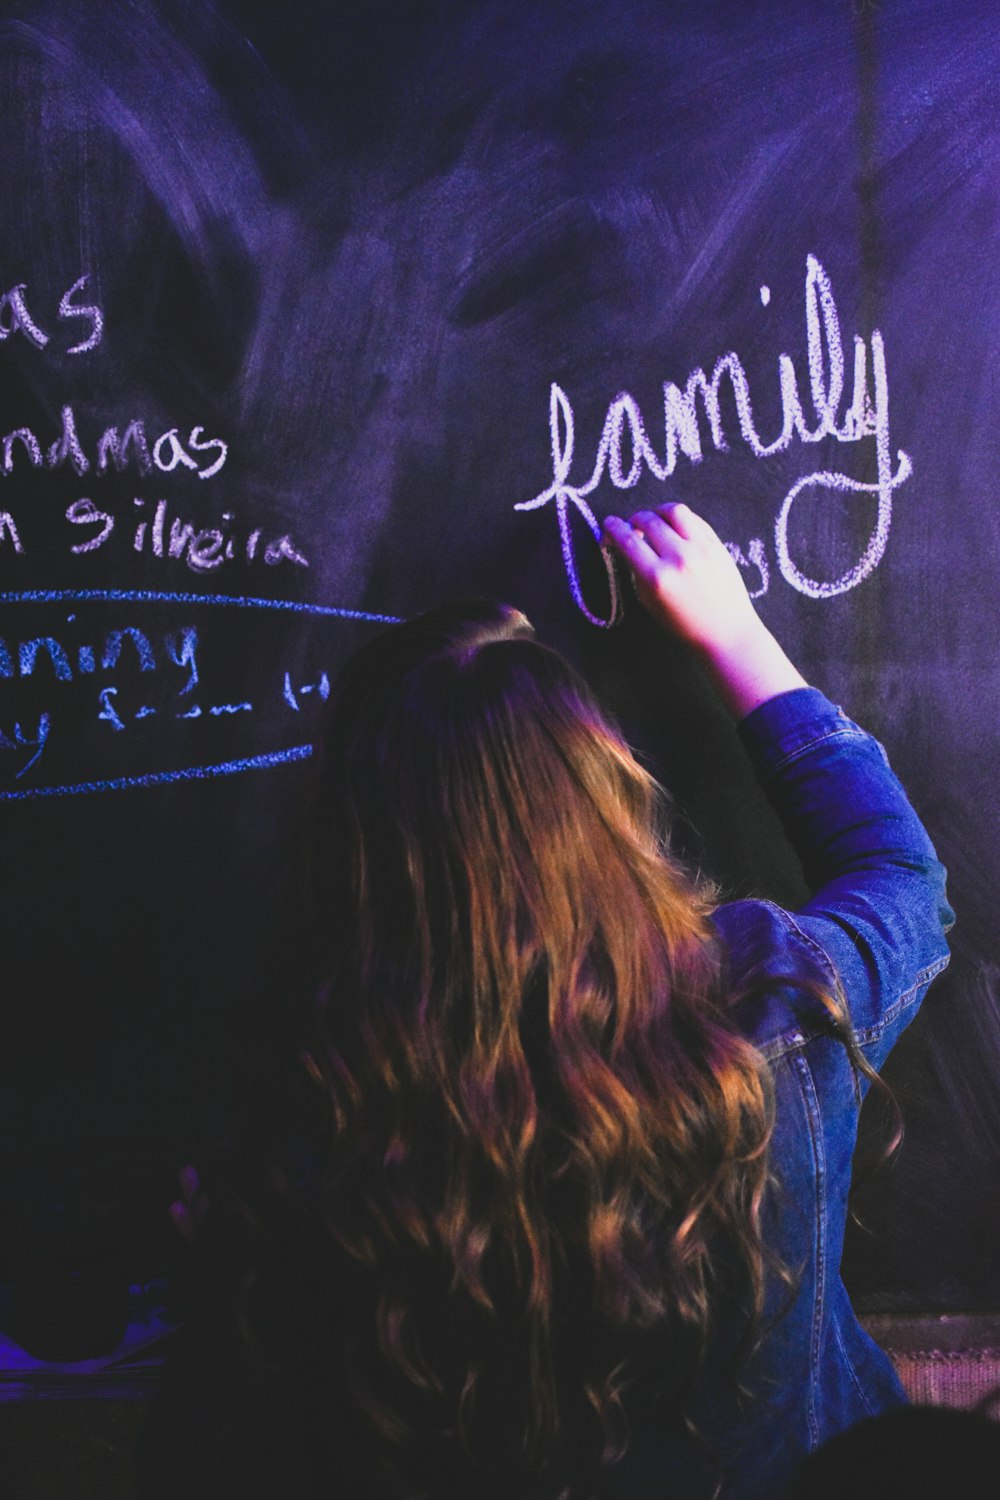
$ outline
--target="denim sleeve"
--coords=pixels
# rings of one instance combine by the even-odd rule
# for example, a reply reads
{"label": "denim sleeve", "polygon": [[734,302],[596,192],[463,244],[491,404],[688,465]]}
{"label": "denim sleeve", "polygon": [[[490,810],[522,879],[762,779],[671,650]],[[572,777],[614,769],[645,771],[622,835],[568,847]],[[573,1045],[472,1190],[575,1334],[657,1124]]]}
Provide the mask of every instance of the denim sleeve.
{"label": "denim sleeve", "polygon": [[929,982],[948,962],[945,934],[955,919],[945,896],[945,874],[929,838],[879,744],[817,690],[806,687],[782,694],[757,708],[739,724],[739,735],[798,855],[814,895],[791,919],[807,943],[820,949],[841,980],[858,1040],[870,1062],[877,1067],[915,1011]]}

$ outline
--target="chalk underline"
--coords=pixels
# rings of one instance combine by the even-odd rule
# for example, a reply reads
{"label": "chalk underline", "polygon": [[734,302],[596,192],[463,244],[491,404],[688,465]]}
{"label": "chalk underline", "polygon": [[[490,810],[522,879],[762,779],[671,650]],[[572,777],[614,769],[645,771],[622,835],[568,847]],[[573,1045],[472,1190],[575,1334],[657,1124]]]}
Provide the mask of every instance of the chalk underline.
{"label": "chalk underline", "polygon": [[388,624],[400,623],[401,617],[385,614],[301,602],[215,594],[124,590],[68,590],[32,590],[0,593],[0,604],[85,602],[90,601],[143,603],[175,603],[275,610]]}
{"label": "chalk underline", "polygon": [[208,779],[259,769],[265,769],[279,764],[304,760],[313,754],[312,744],[305,744],[242,759],[175,770],[86,782],[0,792],[0,801],[26,800],[39,798],[81,795],[166,784],[173,782]]}

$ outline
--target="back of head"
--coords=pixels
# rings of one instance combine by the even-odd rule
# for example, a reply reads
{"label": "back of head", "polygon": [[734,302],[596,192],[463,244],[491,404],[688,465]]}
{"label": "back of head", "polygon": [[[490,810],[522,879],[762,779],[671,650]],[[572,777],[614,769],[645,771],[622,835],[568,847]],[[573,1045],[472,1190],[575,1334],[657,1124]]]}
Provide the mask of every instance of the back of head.
{"label": "back of head", "polygon": [[[517,1006],[534,971],[592,948],[597,929],[613,947],[635,904],[648,905],[647,877],[665,888],[663,856],[655,830],[658,791],[599,709],[586,685],[561,656],[536,641],[525,616],[506,606],[477,603],[440,609],[388,632],[357,653],[336,686],[325,749],[319,823],[321,875],[331,881],[325,909],[341,954],[365,984],[378,968],[384,981],[431,1007],[459,964],[472,984],[466,1003],[485,1001],[484,986],[498,988]],[[696,890],[674,870],[675,936],[698,926]],[[657,952],[649,985],[658,988],[669,953]]]}

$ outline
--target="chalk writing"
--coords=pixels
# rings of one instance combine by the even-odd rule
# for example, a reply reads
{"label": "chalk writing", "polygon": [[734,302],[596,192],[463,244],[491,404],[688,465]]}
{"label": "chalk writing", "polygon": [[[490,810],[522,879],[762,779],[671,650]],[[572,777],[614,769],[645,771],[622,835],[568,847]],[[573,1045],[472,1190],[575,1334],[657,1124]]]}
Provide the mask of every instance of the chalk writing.
{"label": "chalk writing", "polygon": [[299,696],[308,696],[315,691],[322,702],[327,700],[330,692],[330,684],[328,674],[324,671],[315,683],[310,683],[298,686],[297,690],[293,689],[290,673],[285,672],[283,695],[286,702],[297,713],[300,709]]}
{"label": "chalk writing", "polygon": [[150,441],[143,418],[134,417],[120,432],[118,423],[107,425],[92,441],[92,456],[88,457],[79,433],[73,406],[67,403],[61,409],[59,435],[46,445],[33,429],[25,426],[12,429],[0,437],[1,473],[5,478],[18,469],[58,469],[68,462],[79,477],[93,470],[95,476],[124,471],[131,466],[141,475],[149,474],[155,468],[167,474],[179,466],[203,480],[211,478],[222,469],[228,456],[228,444],[220,437],[206,437],[203,426],[195,424],[183,438],[178,427],[171,427]]}
{"label": "chalk writing", "polygon": [[[215,702],[207,705],[191,702],[177,711],[143,702],[133,709],[127,706],[119,685],[107,684],[98,690],[96,698],[96,721],[107,725],[115,736],[126,732],[130,726],[166,714],[178,720],[230,717],[254,712],[254,703],[248,700]],[[36,731],[29,731],[22,722],[16,722],[8,732],[0,726],[0,751],[30,748],[35,752],[14,775],[19,780],[39,759],[51,728],[51,714],[41,713]],[[109,634],[101,660],[105,668],[117,667],[122,641],[134,642],[139,671],[155,671],[157,664],[148,637],[132,626]],[[53,637],[44,637],[22,643],[16,656],[22,666],[22,675],[32,675],[38,650],[44,646],[54,666],[56,680],[69,680],[72,676],[69,654]],[[190,627],[173,633],[168,652],[170,659],[191,669],[187,680],[179,690],[180,698],[191,692],[198,679],[194,663],[196,633]],[[315,694],[319,702],[329,698],[330,680],[325,670],[315,680],[292,688],[291,674],[285,671],[283,699],[297,714],[301,710],[299,698]],[[5,642],[0,647],[0,662],[6,661],[8,675],[12,675],[14,657]],[[88,672],[94,668],[94,648],[84,648],[89,654]]]}
{"label": "chalk writing", "polygon": [[68,354],[77,354],[87,352],[100,344],[103,332],[103,316],[100,309],[94,304],[76,305],[71,301],[75,294],[83,289],[89,277],[85,273],[63,294],[59,306],[59,317],[63,319],[72,318],[89,318],[92,325],[90,334],[84,339],[67,350]]}
{"label": "chalk writing", "polygon": [[53,786],[0,791],[0,801],[9,801],[91,794],[111,791],[158,786],[219,777],[301,761],[310,757],[314,747],[309,743],[241,759],[180,769]]}
{"label": "chalk writing", "polygon": [[[211,573],[228,563],[259,564],[269,568],[288,562],[307,569],[311,563],[297,542],[288,532],[277,534],[260,526],[239,528],[234,511],[223,512],[218,525],[203,525],[172,511],[166,499],[157,500],[150,516],[144,514],[147,502],[142,496],[133,498],[134,520],[120,528],[121,519],[115,511],[98,506],[90,497],[82,497],[68,505],[63,516],[74,529],[68,551],[75,556],[100,551],[119,529],[131,538],[132,551],[171,561],[180,561],[195,574]],[[25,549],[12,513],[0,511],[0,548],[7,541],[15,555],[25,556]]]}
{"label": "chalk writing", "polygon": [[13,517],[9,512],[0,511],[0,548],[5,544],[9,544],[17,555],[23,555],[24,549],[20,539],[17,527]]}
{"label": "chalk writing", "polygon": [[[157,638],[158,651],[147,633],[132,626],[107,631],[99,654],[92,643],[69,644],[51,635],[33,637],[22,640],[13,649],[7,638],[0,636],[0,678],[30,677],[45,661],[55,682],[71,682],[75,676],[89,675],[96,670],[98,659],[103,670],[117,669],[126,642],[129,647],[129,658],[140,671],[149,672],[166,663],[177,667],[187,674],[181,692],[190,692],[199,680],[196,658],[197,632],[195,626],[185,626],[164,633]],[[73,624],[76,617],[71,615],[66,623]]]}
{"label": "chalk writing", "polygon": [[22,603],[26,604],[79,602],[148,603],[169,603],[231,607],[254,610],[271,610],[386,624],[400,623],[402,617],[293,600],[260,598],[221,594],[183,593],[168,591],[103,589],[27,590],[0,592],[0,604]]}
{"label": "chalk writing", "polygon": [[[207,694],[199,670],[199,633],[194,624],[159,632],[133,624],[85,629],[71,612],[61,624],[0,636],[0,688],[29,695],[33,707],[6,705],[0,713],[0,760],[15,783],[22,782],[56,740],[63,758],[78,737],[81,705],[99,727],[96,739],[79,743],[136,745],[144,755],[167,744],[158,726],[244,720],[256,712],[252,699]],[[64,468],[95,483],[128,473],[210,479],[222,471],[229,454],[228,443],[199,424],[151,424],[133,412],[127,421],[82,419],[67,401],[46,431],[40,420],[0,430],[0,479],[42,477]],[[127,509],[92,498],[96,490],[65,507],[63,542],[71,556],[138,554],[183,567],[198,575],[217,573],[228,564],[309,567],[309,558],[290,533],[239,522],[235,510],[196,519],[166,498],[134,497]],[[104,337],[104,314],[89,293],[86,273],[63,292],[55,315],[47,314],[22,280],[0,295],[0,343],[11,340],[59,355],[80,355],[96,349]],[[393,623],[395,616],[289,600],[173,591],[118,589],[29,589],[2,594],[3,604],[158,604],[277,610],[340,619]],[[42,786],[17,785],[0,794],[2,800],[41,796],[64,796],[196,780],[299,761],[311,754],[311,745],[301,745],[212,764]],[[283,672],[285,705],[299,715],[310,700],[320,704],[331,692],[327,671],[299,677]],[[0,554],[21,558],[38,544],[17,522],[16,505],[0,510]],[[56,319],[70,337],[55,341]],[[40,711],[34,706],[40,693],[52,697]],[[60,532],[45,528],[45,545]]]}
{"label": "chalk writing", "polygon": [[748,544],[747,554],[735,543],[729,541],[725,544],[730,554],[742,569],[756,569],[760,578],[760,584],[758,588],[747,587],[751,598],[761,597],[767,593],[770,580],[770,573],[764,543],[760,538],[753,538]]}
{"label": "chalk writing", "polygon": [[[150,516],[146,514],[147,501],[141,496],[133,498],[135,520],[130,531],[132,550],[162,559],[179,560],[195,573],[213,572],[228,562],[257,563],[270,567],[286,562],[309,568],[309,560],[289,533],[273,534],[258,525],[248,530],[238,528],[234,511],[223,512],[219,525],[204,526],[171,512],[167,499],[157,500]],[[65,518],[73,527],[88,528],[68,549],[77,555],[100,550],[118,529],[120,519],[115,512],[98,507],[90,497],[83,497],[66,507]]]}
{"label": "chalk writing", "polygon": [[96,522],[101,529],[86,538],[70,546],[70,552],[77,555],[95,550],[101,546],[114,529],[115,521],[113,516],[109,513],[99,510],[89,498],[82,498],[70,504],[65,513],[66,519],[75,525],[88,525]]}
{"label": "chalk writing", "polygon": [[115,731],[124,731],[126,725],[119,716],[112,701],[117,695],[118,691],[116,687],[110,686],[101,690],[99,694],[100,709],[97,715],[98,720],[109,723]]}
{"label": "chalk writing", "polygon": [[26,299],[27,288],[25,283],[19,283],[0,297],[0,340],[5,340],[13,334],[20,332],[39,348],[43,348],[49,343],[49,337],[34,321],[28,309]]}
{"label": "chalk writing", "polygon": [[[146,633],[129,626],[108,633],[99,660],[105,670],[118,668],[126,642],[132,649],[128,658],[140,672],[155,672],[164,658],[187,669],[187,676],[177,692],[180,699],[190,694],[199,680],[195,660],[197,634],[192,626],[165,634],[159,656]],[[202,704],[190,701],[179,708],[142,701],[134,708],[129,705],[124,691],[118,684],[105,684],[96,693],[95,721],[107,725],[113,736],[124,734],[134,725],[165,716],[187,721],[250,714],[255,704],[247,699]],[[16,651],[0,639],[0,675],[13,676],[18,662],[21,676],[33,676],[40,653],[44,652],[53,669],[53,681],[73,680],[71,652],[53,637],[36,637],[19,644]],[[30,749],[34,752],[14,774],[18,781],[40,758],[51,731],[52,715],[47,711],[40,714],[36,728],[30,730],[22,718],[6,729],[0,726],[0,752]],[[314,695],[318,702],[326,701],[330,693],[330,676],[324,669],[312,680],[293,686],[291,672],[283,672],[283,701],[298,714],[302,709],[302,700]],[[84,675],[89,675],[95,668],[98,652],[90,645],[77,648]]]}
{"label": "chalk writing", "polygon": [[[795,589],[811,598],[828,598],[858,586],[880,564],[889,537],[893,493],[913,472],[908,454],[898,449],[894,471],[889,432],[888,393],[884,340],[876,328],[867,340],[855,334],[851,403],[843,413],[845,362],[839,318],[830,280],[818,258],[807,256],[805,286],[806,349],[814,422],[810,422],[803,408],[795,364],[787,352],[778,355],[778,378],[782,409],[782,429],[770,443],[761,439],[754,421],[748,377],[736,352],[720,355],[710,376],[699,366],[689,376],[683,389],[670,380],[663,383],[664,444],[658,451],[649,438],[638,402],[625,390],[609,404],[590,475],[581,484],[571,481],[576,442],[573,408],[566,393],[555,381],[551,384],[549,418],[553,482],[531,499],[514,505],[521,512],[555,504],[563,559],[572,598],[593,625],[612,625],[618,613],[614,566],[604,555],[612,598],[608,616],[597,615],[586,604],[577,568],[571,524],[571,506],[581,516],[590,534],[599,542],[601,527],[588,500],[606,476],[617,490],[634,489],[645,472],[661,483],[673,475],[680,453],[694,465],[703,461],[702,422],[706,423],[715,451],[728,451],[720,399],[722,384],[727,381],[735,406],[740,435],[756,458],[766,458],[788,449],[795,440],[807,445],[829,438],[843,444],[874,438],[877,479],[865,482],[828,468],[802,477],[784,497],[774,525],[774,547],[781,576]],[[876,520],[857,561],[838,578],[826,580],[809,578],[792,556],[788,523],[797,501],[811,489],[868,494],[877,498]],[[732,543],[738,563],[761,570],[761,593],[768,589],[767,563],[762,540],[750,542],[747,557]],[[760,287],[762,304],[770,302],[770,288]]]}
{"label": "chalk writing", "polygon": [[[99,708],[96,716],[98,721],[107,722],[115,732],[124,731],[130,722],[139,722],[158,715],[161,710],[151,705],[143,705],[130,714],[117,700],[119,692],[118,687],[110,686],[101,690],[98,695]],[[253,704],[249,701],[210,704],[206,712],[213,717],[227,716],[253,711]],[[205,711],[200,704],[192,704],[182,711],[174,713],[173,717],[179,720],[199,720]]]}
{"label": "chalk writing", "polygon": [[[45,348],[50,341],[50,336],[36,321],[29,310],[27,301],[28,291],[26,283],[19,283],[0,297],[0,342],[19,333],[38,348]],[[77,304],[72,299],[84,288],[89,278],[85,273],[61,296],[57,316],[62,320],[81,318],[90,322],[90,331],[85,337],[64,351],[69,354],[85,353],[97,346],[102,338],[104,322],[101,310],[94,304]]]}
{"label": "chalk writing", "polygon": [[[169,510],[168,502],[162,499],[157,502],[152,520],[141,519],[136,526],[132,546],[136,552],[148,551],[157,557],[181,558],[194,572],[213,571],[228,561],[239,559],[248,563],[258,560],[271,567],[286,560],[308,568],[309,561],[287,533],[265,539],[263,528],[255,527],[242,536],[233,530],[235,517],[232,511],[223,512],[221,527],[197,527],[191,522],[175,516],[168,520]],[[138,496],[132,503],[140,513],[145,507],[146,501]]]}
{"label": "chalk writing", "polygon": [[[180,669],[172,684],[181,701],[193,692],[199,681],[197,658],[198,637],[196,627],[188,625],[155,635],[131,625],[104,631],[102,641],[73,642],[61,631],[62,639],[50,634],[31,636],[16,642],[0,636],[0,678],[24,680],[39,677],[50,684],[68,684],[93,676],[98,670],[111,673],[127,669],[144,675],[168,668]],[[106,723],[115,734],[123,732],[129,723],[155,717],[161,710],[149,702],[141,702],[133,712],[123,707],[119,685],[106,684],[97,691],[96,721]],[[16,773],[17,780],[39,760],[53,724],[49,711],[41,715],[37,731],[29,732],[22,716],[9,731],[0,727],[0,751],[32,746],[36,752]],[[227,704],[212,708],[209,712],[235,712],[251,706]],[[67,627],[75,625],[77,617],[72,613],[66,620]]]}
{"label": "chalk writing", "polygon": [[15,751],[28,747],[36,752],[15,772],[15,779],[20,779],[38,760],[48,737],[51,721],[48,712],[42,712],[39,716],[36,728],[31,732],[20,722],[16,722],[8,729],[0,728],[0,751]]}
{"label": "chalk writing", "polygon": [[[250,719],[257,705],[248,698],[216,698],[201,684],[199,630],[193,623],[157,632],[130,623],[89,632],[75,612],[70,612],[59,627],[18,637],[0,636],[0,683],[9,694],[20,684],[52,695],[43,712],[5,709],[0,714],[0,766],[8,772],[10,791],[0,791],[0,801],[32,796],[68,795],[159,785],[300,760],[311,752],[311,746],[231,761],[222,766],[186,768],[179,771],[85,780],[62,787],[22,786],[22,782],[43,758],[43,750],[58,741],[62,748],[78,734],[80,702],[69,695],[92,683],[91,715],[108,739],[124,746],[134,745],[143,756],[162,751],[168,740],[144,734],[144,726]],[[0,604],[148,603],[287,612],[330,618],[394,623],[397,617],[287,600],[169,592],[97,590],[32,590],[0,594]],[[312,701],[318,706],[331,694],[330,676],[327,669],[293,675],[283,669],[273,687],[278,703],[300,715]],[[97,674],[113,674],[117,680],[103,683]],[[149,686],[159,682],[167,689],[152,693]]]}

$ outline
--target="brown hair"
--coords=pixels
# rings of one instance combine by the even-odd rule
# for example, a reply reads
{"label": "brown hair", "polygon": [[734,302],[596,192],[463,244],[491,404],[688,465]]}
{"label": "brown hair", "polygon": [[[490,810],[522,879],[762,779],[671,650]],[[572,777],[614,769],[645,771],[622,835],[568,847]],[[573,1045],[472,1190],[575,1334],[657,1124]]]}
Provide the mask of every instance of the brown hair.
{"label": "brown hair", "polygon": [[713,898],[664,849],[661,794],[565,659],[535,640],[526,618],[510,607],[479,603],[446,608],[387,631],[352,658],[334,690],[312,841],[317,975],[308,1035],[298,1053],[312,1092],[314,1139],[303,1195],[341,1291],[340,1398],[349,1401],[385,1476],[383,1494],[432,1493],[451,1451],[474,1467],[480,1494],[588,1494],[597,1474],[627,1449],[630,1392],[644,1349],[656,1350],[660,1401],[676,1417],[713,1327],[719,1264],[735,1267],[747,1313],[762,1308],[765,1257],[759,1228],[771,1115],[766,1069],[758,1053],[733,1030],[709,915]]}

